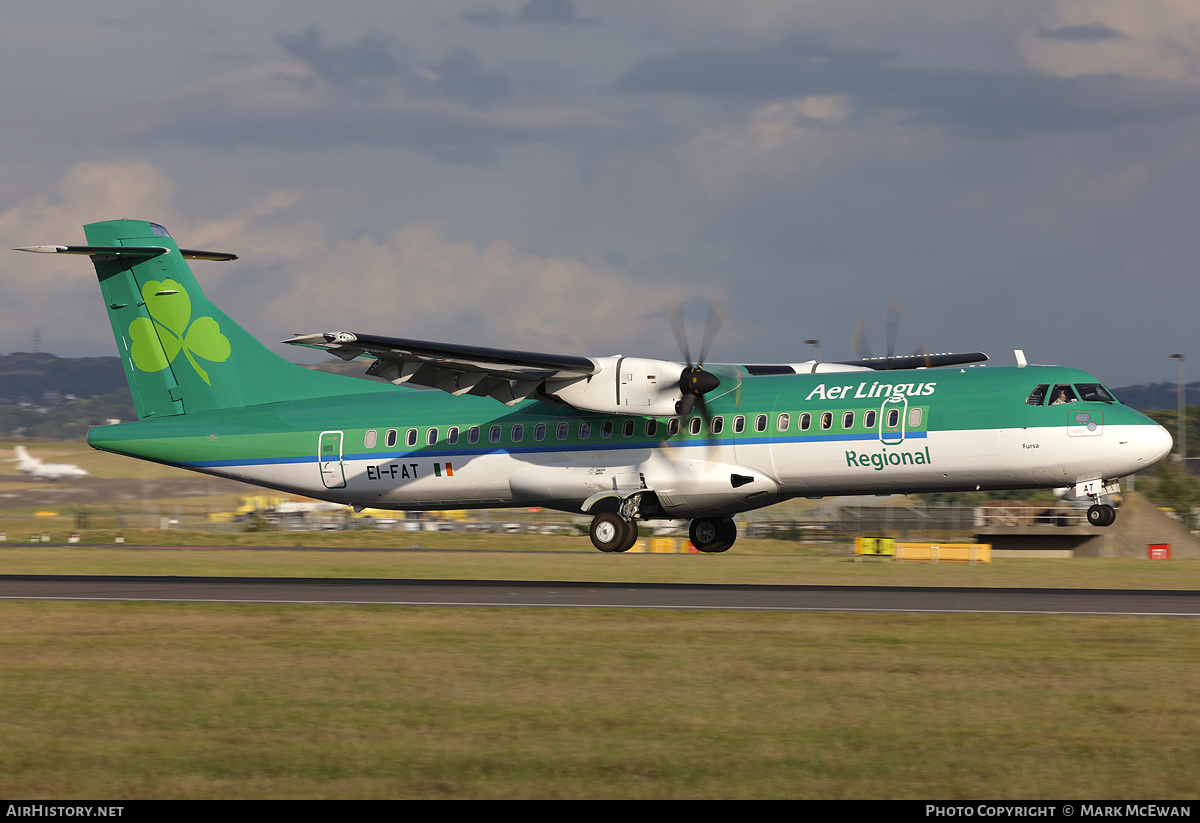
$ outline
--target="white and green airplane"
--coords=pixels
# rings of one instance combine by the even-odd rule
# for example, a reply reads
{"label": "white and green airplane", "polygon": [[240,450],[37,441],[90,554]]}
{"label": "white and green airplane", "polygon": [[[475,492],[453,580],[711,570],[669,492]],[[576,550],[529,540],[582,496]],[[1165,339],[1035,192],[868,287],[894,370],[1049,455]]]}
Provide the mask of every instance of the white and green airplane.
{"label": "white and green airplane", "polygon": [[978,367],[982,353],[893,357],[837,363],[708,366],[684,362],[617,356],[594,358],[491,349],[341,332],[300,335],[285,342],[372,360],[367,372],[391,383],[316,372],[283,360],[206,299],[185,260],[234,260],[236,255],[180,249],[162,225],[120,219],[87,225],[85,246],[33,246],[20,250],[87,255],[92,259],[140,420],[92,428],[87,441],[94,448],[353,506],[419,510],[535,506],[592,514],[591,539],[600,551],[625,551],[635,543],[639,520],[691,519],[691,542],[701,551],[726,551],[737,537],[732,515],[797,497],[1074,486],[1076,496],[1092,498],[1089,520],[1099,527],[1113,522],[1116,511],[1098,500],[1118,489],[1118,480],[1160,461],[1173,447],[1168,431],[1120,403],[1090,373],[1052,366]]}

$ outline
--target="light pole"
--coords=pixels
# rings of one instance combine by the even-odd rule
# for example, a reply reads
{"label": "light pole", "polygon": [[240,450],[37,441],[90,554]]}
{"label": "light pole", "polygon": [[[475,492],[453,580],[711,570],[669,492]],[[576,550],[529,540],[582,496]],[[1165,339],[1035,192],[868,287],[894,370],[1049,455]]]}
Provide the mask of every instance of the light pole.
{"label": "light pole", "polygon": [[1177,444],[1178,448],[1177,459],[1182,462],[1186,457],[1186,415],[1185,394],[1186,390],[1185,379],[1185,357],[1183,353],[1170,354],[1171,359],[1178,359],[1177,398]]}

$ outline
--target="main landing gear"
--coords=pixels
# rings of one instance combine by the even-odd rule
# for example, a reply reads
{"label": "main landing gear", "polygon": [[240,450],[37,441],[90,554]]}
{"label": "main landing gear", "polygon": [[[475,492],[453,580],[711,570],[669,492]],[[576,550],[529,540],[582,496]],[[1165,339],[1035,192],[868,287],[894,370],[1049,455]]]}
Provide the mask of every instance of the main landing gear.
{"label": "main landing gear", "polygon": [[1087,514],[1088,520],[1091,525],[1098,526],[1110,526],[1115,522],[1116,516],[1116,510],[1111,505],[1103,504],[1095,504],[1089,507]]}
{"label": "main landing gear", "polygon": [[638,536],[638,529],[637,522],[633,520],[628,520],[615,512],[604,512],[596,516],[593,520],[590,527],[590,537],[593,544],[597,549],[603,552],[626,552],[636,543]]}
{"label": "main landing gear", "polygon": [[[608,553],[619,553],[628,551],[636,543],[638,536],[638,521],[630,520],[615,512],[604,512],[593,518],[589,532],[591,541],[598,550]],[[689,535],[692,545],[701,552],[710,553],[724,552],[732,546],[738,536],[735,522],[729,517],[695,518],[689,527]]]}

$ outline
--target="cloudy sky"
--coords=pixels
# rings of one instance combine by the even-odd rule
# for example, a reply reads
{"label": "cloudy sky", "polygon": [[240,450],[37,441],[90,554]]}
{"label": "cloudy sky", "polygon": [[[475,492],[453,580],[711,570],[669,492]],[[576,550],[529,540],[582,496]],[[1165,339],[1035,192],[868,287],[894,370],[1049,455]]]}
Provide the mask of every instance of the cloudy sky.
{"label": "cloudy sky", "polygon": [[[295,331],[345,330],[573,354],[679,356],[665,319],[668,305],[682,297],[698,336],[708,298],[721,302],[728,319],[711,351],[712,360],[775,362],[807,359],[815,337],[826,359],[852,358],[851,331],[860,319],[876,355],[885,350],[887,299],[904,301],[897,350],[984,350],[1003,365],[1022,347],[1031,361],[1080,366],[1114,386],[1175,378],[1174,352],[1185,352],[1200,377],[1197,318],[1200,265],[1200,5],[1191,0],[523,0],[182,2],[178,0],[7,0],[0,9],[0,241],[6,246],[83,242],[83,223],[128,216],[161,222],[182,245],[238,253],[239,262],[193,264],[210,297],[258,337],[275,342]],[[43,350],[62,355],[114,354],[115,348],[87,260],[0,253],[0,352],[28,350],[36,326]]]}

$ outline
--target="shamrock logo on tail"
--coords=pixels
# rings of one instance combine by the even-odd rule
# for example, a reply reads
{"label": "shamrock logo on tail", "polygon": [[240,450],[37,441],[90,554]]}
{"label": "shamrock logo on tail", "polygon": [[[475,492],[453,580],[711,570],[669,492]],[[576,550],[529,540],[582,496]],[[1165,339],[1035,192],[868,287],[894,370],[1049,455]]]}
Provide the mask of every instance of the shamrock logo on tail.
{"label": "shamrock logo on tail", "polygon": [[232,352],[229,340],[221,333],[218,322],[212,317],[201,317],[192,322],[190,298],[179,282],[170,279],[163,281],[147,281],[142,288],[142,296],[151,318],[139,317],[130,324],[131,356],[137,368],[147,372],[155,372],[167,368],[182,350],[189,362],[205,383],[211,385],[208,374],[196,361],[197,356],[211,362],[224,362]]}

